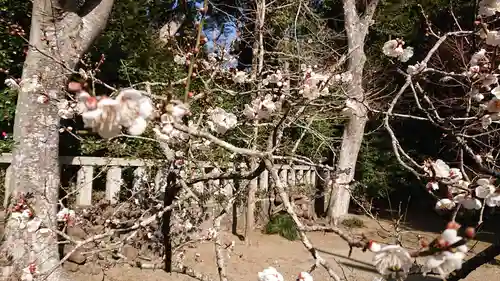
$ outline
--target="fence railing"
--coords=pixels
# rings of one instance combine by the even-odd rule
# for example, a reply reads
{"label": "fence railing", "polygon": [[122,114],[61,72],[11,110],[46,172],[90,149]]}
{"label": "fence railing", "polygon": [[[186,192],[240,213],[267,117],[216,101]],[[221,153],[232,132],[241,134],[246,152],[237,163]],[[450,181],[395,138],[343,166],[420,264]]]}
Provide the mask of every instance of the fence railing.
{"label": "fence railing", "polygon": [[[60,165],[75,166],[79,167],[76,177],[76,205],[81,206],[88,206],[92,205],[92,197],[93,185],[97,169],[104,169],[106,174],[105,181],[105,198],[115,203],[123,183],[122,170],[126,168],[133,168],[134,182],[133,186],[140,185],[143,180],[143,176],[147,171],[147,167],[161,167],[161,161],[150,159],[132,159],[100,157],[60,156]],[[274,166],[279,172],[280,178],[287,186],[304,185],[315,185],[316,175],[314,167],[302,165],[284,165],[278,164]],[[270,181],[269,174],[266,169],[255,179],[249,182],[241,182],[240,186],[247,184],[252,184],[257,186],[259,190],[268,191]],[[10,193],[8,189],[11,171],[10,165],[6,170],[5,183],[5,196],[4,205],[5,207]],[[214,181],[231,194],[235,183],[231,180]],[[156,187],[162,187],[161,182],[164,178],[161,169],[155,174],[154,183]],[[12,160],[12,154],[0,154],[0,163],[10,164]],[[209,170],[214,168],[213,164],[205,163],[198,163],[195,167]]]}

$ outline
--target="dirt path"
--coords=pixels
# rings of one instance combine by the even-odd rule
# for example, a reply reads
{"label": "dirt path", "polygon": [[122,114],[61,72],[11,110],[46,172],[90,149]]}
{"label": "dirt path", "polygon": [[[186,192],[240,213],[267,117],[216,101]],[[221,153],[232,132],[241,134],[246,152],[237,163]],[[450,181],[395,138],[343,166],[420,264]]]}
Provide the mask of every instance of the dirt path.
{"label": "dirt path", "polygon": [[[300,241],[289,241],[277,236],[273,236],[257,233],[253,234],[253,242],[249,247],[226,231],[223,235],[223,242],[228,243],[235,240],[236,245],[230,259],[226,259],[228,276],[229,280],[253,281],[257,280],[257,273],[266,267],[273,266],[277,268],[288,281],[294,281],[298,272],[308,270],[313,263],[312,257],[305,249]],[[310,233],[309,236],[315,246],[319,249],[323,256],[334,268],[337,273],[350,281],[372,281],[376,275],[371,264],[372,253],[364,253],[355,248],[351,259],[347,258],[348,248],[344,241],[340,239],[334,234]],[[102,273],[97,275],[75,274],[75,281],[119,280],[128,281],[136,280],[153,281],[175,280],[182,281],[195,280],[185,276],[170,275],[160,271],[142,270],[125,266],[108,270],[104,279]],[[214,280],[218,280],[214,256],[214,248],[213,243],[203,243],[196,248],[190,249],[186,254],[186,263],[198,271],[210,274]],[[484,265],[464,280],[471,281],[498,280],[500,273],[500,267],[493,265]],[[367,233],[369,237],[380,240],[380,227],[363,219],[366,223],[364,228],[354,231]],[[435,237],[434,233],[418,232],[413,232],[405,235],[405,243],[409,246],[416,246],[417,239],[415,238],[417,233],[429,237]],[[325,270],[319,267],[312,275],[318,281],[329,280]],[[483,249],[489,244],[480,242],[474,249],[474,253]],[[440,279],[434,278],[412,277],[412,281],[432,280],[437,281]],[[199,255],[199,262],[194,262],[196,255]]]}

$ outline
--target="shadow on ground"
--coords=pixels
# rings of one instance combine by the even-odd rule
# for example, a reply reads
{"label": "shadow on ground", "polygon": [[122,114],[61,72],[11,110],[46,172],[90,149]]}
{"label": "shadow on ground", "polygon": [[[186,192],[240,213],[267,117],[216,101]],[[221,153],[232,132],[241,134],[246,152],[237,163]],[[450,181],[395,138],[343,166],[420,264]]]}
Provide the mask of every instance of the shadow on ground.
{"label": "shadow on ground", "polygon": [[[429,198],[421,195],[412,197],[419,199],[407,200],[411,194],[405,194],[406,198],[401,195],[396,198],[391,198],[391,202],[376,202],[377,208],[373,208],[372,212],[375,217],[388,221],[396,221],[401,217],[401,226],[406,229],[426,232],[439,233],[445,229],[447,224],[452,218],[452,212],[438,214],[434,209],[435,199]],[[478,228],[477,224],[480,216],[480,211],[472,210],[461,210],[455,219],[464,227],[476,227],[477,231],[476,240],[488,243],[494,243],[498,237],[497,233],[500,233],[500,224],[496,223],[500,218],[500,213],[494,213],[494,209],[486,208],[484,211],[483,223]],[[362,210],[353,203],[352,202],[350,212],[357,214],[365,214]]]}

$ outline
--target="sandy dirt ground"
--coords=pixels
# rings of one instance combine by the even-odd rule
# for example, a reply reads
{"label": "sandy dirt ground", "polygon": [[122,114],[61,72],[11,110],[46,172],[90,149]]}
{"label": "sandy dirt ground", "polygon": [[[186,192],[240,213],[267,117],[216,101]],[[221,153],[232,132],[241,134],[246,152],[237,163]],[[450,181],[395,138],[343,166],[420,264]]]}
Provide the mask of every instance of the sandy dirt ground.
{"label": "sandy dirt ground", "polygon": [[[228,243],[235,241],[236,245],[230,258],[226,257],[228,280],[257,281],[257,273],[268,266],[272,266],[278,269],[287,281],[295,281],[298,272],[308,270],[313,263],[312,257],[299,241],[289,241],[276,235],[266,235],[256,231],[252,237],[250,246],[240,241],[226,229],[223,234],[223,242]],[[354,250],[351,258],[347,257],[349,250],[345,242],[333,234],[310,233],[309,237],[314,245],[325,259],[332,265],[337,273],[346,280],[372,281],[376,274],[371,264],[372,253],[364,253],[358,249]],[[186,281],[194,279],[176,274],[170,274],[157,270],[143,270],[125,265],[106,270],[94,275],[86,273],[73,273],[74,281],[107,280],[121,280],[125,281],[140,280],[148,281],[171,280]],[[191,266],[199,272],[209,274],[214,280],[218,280],[214,254],[214,244],[206,242],[188,250],[186,254],[186,264]],[[465,280],[469,281],[490,280],[500,280],[500,266],[492,264],[485,264],[468,276]],[[349,230],[355,233],[364,233],[369,237],[382,242],[388,240],[387,234],[382,230],[380,225],[363,217],[359,217],[365,222],[364,227]],[[436,233],[410,230],[404,234],[404,245],[413,248],[417,246],[417,234],[430,238],[435,237]],[[469,257],[490,245],[487,242],[470,241],[472,249]],[[314,280],[321,281],[330,279],[323,268],[318,268],[313,273]],[[438,281],[439,279],[431,277],[414,276],[407,280],[416,281]],[[387,222],[383,222],[382,226],[387,229],[389,227]]]}

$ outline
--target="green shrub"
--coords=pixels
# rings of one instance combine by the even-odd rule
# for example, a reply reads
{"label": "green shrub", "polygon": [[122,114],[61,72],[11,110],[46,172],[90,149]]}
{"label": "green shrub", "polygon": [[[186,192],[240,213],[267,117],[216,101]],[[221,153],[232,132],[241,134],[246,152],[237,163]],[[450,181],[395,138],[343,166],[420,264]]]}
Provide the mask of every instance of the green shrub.
{"label": "green shrub", "polygon": [[351,217],[344,220],[342,220],[341,224],[346,227],[349,228],[360,228],[364,227],[364,223],[363,220],[360,219],[355,217]]}
{"label": "green shrub", "polygon": [[291,241],[298,240],[299,236],[296,225],[290,215],[281,213],[272,217],[270,221],[266,225],[264,229],[264,234],[278,234],[283,237]]}

